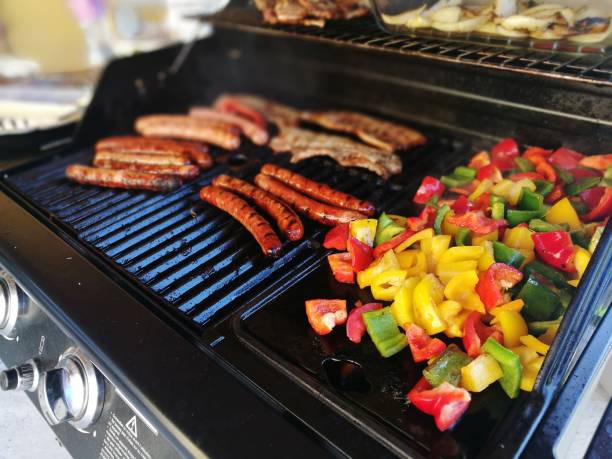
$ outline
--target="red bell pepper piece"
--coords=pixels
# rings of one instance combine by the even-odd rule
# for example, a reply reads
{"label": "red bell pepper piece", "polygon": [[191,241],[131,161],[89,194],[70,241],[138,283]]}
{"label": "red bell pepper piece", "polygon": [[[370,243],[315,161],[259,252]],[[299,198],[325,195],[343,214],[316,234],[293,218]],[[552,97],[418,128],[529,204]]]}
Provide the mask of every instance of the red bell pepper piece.
{"label": "red bell pepper piece", "polygon": [[581,216],[582,219],[587,222],[602,219],[612,215],[612,187],[606,187],[604,192],[601,198],[598,203],[591,211],[586,214]]}
{"label": "red bell pepper piece", "polygon": [[545,161],[540,161],[536,166],[536,172],[543,176],[545,180],[555,183],[557,179],[557,175],[553,167],[549,163]]}
{"label": "red bell pepper piece", "polygon": [[355,343],[360,343],[362,338],[366,332],[366,327],[363,321],[363,313],[374,310],[382,309],[382,304],[378,303],[369,303],[362,306],[356,307],[350,311],[346,324],[346,332],[349,340]]}
{"label": "red bell pepper piece", "polygon": [[585,178],[596,177],[602,177],[602,172],[598,170],[589,168],[578,167],[571,170],[570,172],[574,180],[580,180]]}
{"label": "red bell pepper piece", "polygon": [[494,263],[485,272],[481,274],[475,289],[484,305],[487,311],[488,310],[507,301],[504,291],[512,287],[522,280],[523,275],[520,271],[513,267],[502,263]]}
{"label": "red bell pepper piece", "polygon": [[577,152],[567,148],[561,147],[548,157],[548,161],[553,165],[560,168],[569,170],[574,168],[578,166],[580,160],[584,158],[583,154]]}
{"label": "red bell pepper piece", "polygon": [[563,184],[559,183],[553,187],[553,188],[549,194],[545,197],[545,202],[549,204],[551,204],[557,201],[563,197],[564,195]]}
{"label": "red bell pepper piece", "polygon": [[445,186],[439,180],[435,178],[430,176],[426,176],[423,180],[413,199],[414,202],[420,204],[424,204],[428,202],[432,197],[436,196],[439,198],[444,194]]}
{"label": "red bell pepper piece", "polygon": [[305,302],[306,314],[309,322],[314,331],[319,335],[325,335],[330,333],[336,325],[342,325],[347,319],[347,313],[346,300],[332,299],[313,299]]}
{"label": "red bell pepper piece", "polygon": [[349,237],[347,245],[348,251],[351,256],[352,262],[352,267],[355,272],[359,272],[364,270],[370,265],[373,260],[373,252],[372,248],[353,237]]}
{"label": "red bell pepper piece", "polygon": [[486,326],[482,321],[483,315],[473,310],[466,318],[463,325],[463,344],[467,354],[471,357],[476,357],[482,353],[481,347],[484,342],[490,337],[502,344],[503,342],[503,335],[500,330],[492,326]]}
{"label": "red bell pepper piece", "polygon": [[465,389],[456,387],[446,381],[436,388],[432,388],[423,377],[421,379],[407,395],[407,397],[416,408],[425,413],[434,416],[434,420],[439,430],[444,431],[452,427],[460,418],[469,406],[471,399],[471,395]]}
{"label": "red bell pepper piece", "polygon": [[606,188],[602,186],[599,186],[582,191],[579,195],[583,202],[585,202],[590,210],[594,209],[598,204],[603,196]]}
{"label": "red bell pepper piece", "polygon": [[347,252],[343,252],[330,255],[327,258],[334,277],[338,282],[352,284],[355,282],[354,272],[352,268],[352,262],[351,255]]}
{"label": "red bell pepper piece", "polygon": [[543,261],[553,267],[569,273],[575,272],[574,257],[574,247],[569,233],[565,231],[554,231],[550,232],[532,233],[532,239],[534,243],[535,252]]}
{"label": "red bell pepper piece", "polygon": [[460,215],[464,214],[469,211],[472,207],[472,203],[468,200],[466,196],[462,195],[454,201],[451,207],[455,215]]}
{"label": "red bell pepper piece", "polygon": [[327,232],[324,239],[323,246],[328,249],[334,249],[338,250],[343,251],[347,249],[347,243],[349,232],[349,224],[345,223],[336,226]]}
{"label": "red bell pepper piece", "polygon": [[488,165],[491,163],[489,154],[485,151],[480,151],[473,156],[470,160],[468,167],[478,170],[483,167]]}
{"label": "red bell pepper piece", "polygon": [[416,232],[411,230],[407,230],[402,233],[383,243],[374,248],[373,255],[374,259],[378,258],[382,255],[389,250],[393,249],[400,244],[406,240]]}
{"label": "red bell pepper piece", "polygon": [[494,164],[502,171],[511,170],[515,165],[514,158],[519,156],[519,149],[515,140],[511,138],[507,138],[502,140],[491,149],[492,164]]}
{"label": "red bell pepper piece", "polygon": [[494,164],[490,164],[485,166],[478,169],[477,173],[476,178],[481,181],[485,179],[489,179],[493,181],[493,182],[497,182],[502,180],[502,175],[500,169]]}
{"label": "red bell pepper piece", "polygon": [[455,215],[448,218],[448,222],[461,227],[469,229],[476,234],[488,234],[505,225],[506,225],[506,221],[502,219],[498,220],[494,220],[486,217],[482,210],[468,212],[462,215]]}
{"label": "red bell pepper piece", "polygon": [[529,160],[535,164],[537,164],[552,154],[554,150],[547,150],[540,147],[529,147],[523,154],[523,158]]}
{"label": "red bell pepper piece", "polygon": [[475,210],[479,210],[485,212],[490,206],[490,198],[491,194],[490,192],[486,192],[482,194],[474,201],[473,205],[474,209]]}
{"label": "red bell pepper piece", "polygon": [[411,351],[413,358],[415,362],[421,362],[442,354],[446,348],[446,344],[437,338],[431,338],[422,328],[415,324],[410,324],[406,329],[406,339]]}
{"label": "red bell pepper piece", "polygon": [[407,228],[415,232],[419,231],[428,227],[432,227],[434,222],[436,213],[436,209],[432,206],[426,206],[421,212],[418,217],[408,217],[406,220],[406,224]]}
{"label": "red bell pepper piece", "polygon": [[472,193],[467,189],[458,187],[451,187],[453,188],[449,188],[449,192],[455,193],[461,195],[468,196]]}
{"label": "red bell pepper piece", "polygon": [[536,172],[519,172],[521,173],[516,173],[509,176],[508,178],[513,181],[518,181],[523,179],[538,180],[545,180],[544,176]]}

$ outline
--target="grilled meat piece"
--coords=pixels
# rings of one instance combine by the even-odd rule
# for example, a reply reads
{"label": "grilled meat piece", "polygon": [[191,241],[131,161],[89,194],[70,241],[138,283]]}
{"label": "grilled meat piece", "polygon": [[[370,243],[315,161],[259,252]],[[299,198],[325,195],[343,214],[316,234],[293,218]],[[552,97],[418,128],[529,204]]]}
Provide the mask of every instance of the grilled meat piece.
{"label": "grilled meat piece", "polygon": [[306,11],[308,15],[323,19],[349,19],[355,17],[362,16],[368,13],[369,9],[367,3],[356,0],[299,0],[299,2]]}
{"label": "grilled meat piece", "polygon": [[240,140],[239,131],[232,125],[225,123],[208,121],[184,115],[149,115],[140,117],[136,121],[135,126],[135,130],[144,136],[155,137],[166,137],[200,141],[216,145],[227,150],[232,150],[237,149],[240,145]]}
{"label": "grilled meat piece", "polygon": [[277,225],[281,231],[289,240],[294,241],[301,239],[304,233],[304,227],[299,217],[291,208],[271,194],[243,180],[225,175],[219,175],[213,180],[212,184],[247,197],[253,201],[275,219]]}
{"label": "grilled meat piece", "polygon": [[290,170],[271,164],[264,164],[261,169],[261,173],[271,176],[305,194],[326,203],[334,205],[343,208],[360,212],[368,216],[374,215],[375,207],[373,204],[337,190],[327,185],[309,179]]}
{"label": "grilled meat piece", "polygon": [[282,199],[299,212],[302,213],[311,219],[328,226],[334,226],[356,220],[366,218],[364,214],[358,212],[321,203],[301,194],[292,188],[279,181],[274,178],[264,174],[258,174],[255,178],[255,182],[258,186]]}
{"label": "grilled meat piece", "polygon": [[229,112],[224,112],[206,107],[192,107],[188,115],[198,118],[227,123],[235,126],[240,129],[242,133],[257,145],[264,145],[268,142],[269,138],[267,130],[261,127],[257,124],[236,114]]}
{"label": "grilled meat piece", "polygon": [[166,175],[158,175],[140,172],[125,170],[115,170],[84,166],[82,165],[71,165],[66,168],[65,174],[67,178],[73,181],[81,184],[92,185],[114,188],[137,189],[166,192],[175,189],[181,185],[181,183],[178,177]]}
{"label": "grilled meat piece", "polygon": [[166,165],[146,164],[118,161],[111,159],[104,159],[94,158],[94,166],[106,169],[135,171],[158,175],[171,175],[179,177],[185,181],[193,180],[199,175],[200,169],[196,166],[191,164],[187,165]]}
{"label": "grilled meat piece", "polygon": [[248,118],[255,122],[254,117],[263,119],[276,124],[279,128],[293,126],[297,126],[300,121],[300,112],[288,106],[271,101],[261,97],[245,94],[225,94],[218,97],[213,105],[221,111],[228,111]]}
{"label": "grilled meat piece", "polygon": [[254,209],[245,201],[233,193],[216,186],[205,186],[200,191],[200,198],[212,205],[226,212],[241,223],[254,237],[260,246],[266,256],[278,256],[282,247],[282,243],[268,222]]}
{"label": "grilled meat piece", "polygon": [[370,170],[383,178],[387,178],[402,171],[402,166],[400,158],[392,153],[370,147],[341,136],[323,134],[300,128],[292,127],[281,129],[279,135],[273,138],[270,143],[270,147],[276,152],[290,152],[294,163],[313,156],[329,156],[343,166],[350,167],[361,167]]}
{"label": "grilled meat piece", "polygon": [[390,152],[397,150],[404,150],[425,143],[425,137],[418,132],[404,126],[355,112],[343,111],[304,111],[301,116],[303,120],[320,125],[328,129],[354,134],[367,143],[377,148]]}
{"label": "grilled meat piece", "polygon": [[111,152],[99,152],[95,154],[94,161],[116,161],[126,163],[159,166],[182,166],[191,164],[191,159],[185,155],[179,156],[156,154],[142,154],[118,153],[110,151]]}
{"label": "grilled meat piece", "polygon": [[322,27],[325,25],[325,20],[334,19],[349,19],[367,14],[369,9],[366,0],[260,0],[255,0],[255,5],[263,14],[263,20],[268,23],[275,24],[279,23],[284,24],[298,24]]}

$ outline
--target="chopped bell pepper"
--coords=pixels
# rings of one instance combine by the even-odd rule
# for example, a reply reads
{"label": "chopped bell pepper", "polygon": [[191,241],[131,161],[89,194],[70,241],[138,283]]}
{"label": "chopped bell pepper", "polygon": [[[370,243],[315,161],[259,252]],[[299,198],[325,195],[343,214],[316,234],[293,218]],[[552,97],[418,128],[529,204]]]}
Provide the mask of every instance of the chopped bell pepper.
{"label": "chopped bell pepper", "polygon": [[479,280],[476,270],[472,270],[470,271],[466,271],[456,275],[447,283],[444,289],[444,294],[447,299],[462,302],[466,300],[475,290],[475,288]]}
{"label": "chopped bell pepper", "polygon": [[351,261],[351,255],[347,252],[343,252],[341,253],[332,254],[327,257],[327,259],[334,277],[338,282],[352,284],[355,282],[355,277]]}
{"label": "chopped bell pepper", "polygon": [[605,180],[601,180],[602,178],[602,172],[596,169],[582,167],[580,166],[576,168],[571,170],[570,171],[575,182],[588,178],[599,178],[604,185]]}
{"label": "chopped bell pepper", "polygon": [[346,300],[334,299],[313,299],[305,302],[306,314],[309,322],[314,331],[319,335],[325,335],[330,333],[336,325],[342,325],[347,319],[347,311]]}
{"label": "chopped bell pepper", "polygon": [[549,223],[543,220],[539,219],[531,219],[528,226],[530,230],[537,232],[547,232],[561,230],[569,230],[569,225],[562,226],[560,225]]}
{"label": "chopped bell pepper", "polygon": [[506,171],[512,169],[514,166],[514,159],[519,156],[519,149],[515,140],[511,138],[507,138],[502,140],[491,149],[491,162],[497,166],[502,171]]}
{"label": "chopped bell pepper", "polygon": [[440,259],[440,263],[447,263],[470,260],[478,260],[483,253],[485,249],[481,246],[463,246],[461,247],[452,247],[446,250]]}
{"label": "chopped bell pepper", "polygon": [[562,316],[554,320],[544,321],[533,321],[528,324],[528,329],[531,334],[539,336],[538,338],[547,344],[551,344],[543,339],[545,333],[555,326],[559,326],[562,319]]}
{"label": "chopped bell pepper", "polygon": [[400,262],[400,266],[407,272],[407,277],[416,276],[421,276],[427,272],[427,260],[426,255],[423,251],[419,250],[415,254],[413,260],[413,264],[407,265],[403,252],[397,255],[398,262]]}
{"label": "chopped bell pepper", "polygon": [[455,345],[451,344],[445,349],[443,353],[436,358],[427,368],[423,370],[423,376],[434,388],[445,382],[449,383],[455,386],[459,385],[461,378],[461,369],[470,363],[472,359]]}
{"label": "chopped bell pepper", "polygon": [[505,217],[505,213],[506,211],[505,206],[503,202],[496,202],[492,204],[491,209],[491,217],[495,220],[503,220]]}
{"label": "chopped bell pepper", "polygon": [[354,237],[350,236],[349,237],[347,245],[348,251],[351,256],[352,262],[352,267],[355,272],[359,272],[365,270],[372,263],[373,259],[373,252],[371,247],[365,244]]}
{"label": "chopped bell pepper", "polygon": [[535,381],[544,361],[544,357],[538,357],[527,364],[524,370],[521,381],[520,387],[521,389],[529,392],[532,391],[535,384]]}
{"label": "chopped bell pepper", "polygon": [[509,247],[502,243],[497,241],[493,242],[494,257],[496,262],[501,263],[512,266],[517,269],[521,267],[521,266],[525,260],[525,258],[519,251]]}
{"label": "chopped bell pepper", "polygon": [[535,246],[531,237],[532,233],[528,228],[520,226],[522,227],[517,227],[506,230],[504,234],[503,243],[512,248],[517,249],[522,249],[533,250]]}
{"label": "chopped bell pepper", "polygon": [[536,164],[550,156],[553,152],[553,150],[547,150],[540,147],[530,147],[523,153],[522,157],[531,161]]}
{"label": "chopped bell pepper", "polygon": [[581,279],[586,269],[591,257],[590,253],[585,249],[581,247],[576,247],[575,260],[575,264],[578,275],[578,279]]}
{"label": "chopped bell pepper", "polygon": [[574,181],[573,183],[569,184],[564,187],[564,191],[567,196],[577,195],[586,190],[590,189],[599,185],[601,179],[598,177],[589,177],[583,179]]}
{"label": "chopped bell pepper", "polygon": [[586,204],[589,210],[591,210],[595,208],[601,199],[605,192],[605,186],[595,186],[597,187],[590,188],[581,192],[580,195],[581,200]]}
{"label": "chopped bell pepper", "polygon": [[586,214],[581,217],[586,222],[603,219],[612,215],[612,187],[606,187],[605,191],[599,202],[596,207],[591,210]]}
{"label": "chopped bell pepper", "polygon": [[503,377],[503,371],[496,360],[488,354],[482,354],[477,357],[467,365],[461,368],[461,386],[471,392],[480,392],[496,381]]}
{"label": "chopped bell pepper", "polygon": [[524,345],[534,350],[539,354],[544,355],[548,352],[550,346],[542,342],[532,335],[526,335],[520,337],[520,342]]}
{"label": "chopped bell pepper", "polygon": [[590,240],[588,250],[592,255],[595,251],[603,234],[604,228],[603,226],[599,226],[595,231]]}
{"label": "chopped bell pepper", "polygon": [[480,280],[476,286],[476,290],[487,310],[504,303],[507,302],[507,295],[503,292],[512,287],[522,280],[523,274],[517,269],[502,263],[494,263],[485,272],[480,275]]}
{"label": "chopped bell pepper", "polygon": [[536,192],[540,194],[545,197],[552,191],[554,187],[554,183],[548,181],[535,179],[534,182],[536,186]]}
{"label": "chopped bell pepper", "polygon": [[421,212],[418,217],[410,217],[406,218],[406,228],[416,232],[432,226],[434,221],[437,208],[431,205],[426,205]]}
{"label": "chopped bell pepper", "polygon": [[495,262],[492,241],[485,241],[480,245],[483,247],[484,251],[480,258],[478,260],[478,271],[485,271]]}
{"label": "chopped bell pepper", "polygon": [[356,307],[350,311],[346,324],[346,332],[349,340],[355,343],[360,343],[366,331],[366,327],[363,321],[363,313],[383,308],[381,303],[369,303],[364,305]]}
{"label": "chopped bell pepper", "polygon": [[574,247],[569,233],[562,231],[552,231],[554,232],[534,233],[532,236],[536,253],[545,263],[555,268],[565,272],[571,273],[575,272],[574,253]]}
{"label": "chopped bell pepper", "polygon": [[508,310],[503,310],[496,316],[502,329],[504,345],[507,347],[512,347],[520,345],[520,338],[528,333],[528,328],[526,323],[522,316],[519,312]]}
{"label": "chopped bell pepper", "polygon": [[523,309],[524,305],[524,300],[518,299],[503,304],[491,309],[489,312],[489,314],[493,315],[495,318],[504,311],[508,311],[519,312]]}
{"label": "chopped bell pepper", "polygon": [[372,296],[377,300],[388,301],[392,301],[402,285],[408,273],[404,270],[389,270],[380,273],[373,279],[371,287]]}
{"label": "chopped bell pepper", "polygon": [[550,320],[561,304],[559,296],[548,287],[544,278],[536,272],[532,272],[518,294],[518,298],[522,299],[525,303],[523,310],[527,315],[537,320]]}
{"label": "chopped bell pepper", "polygon": [[539,261],[535,260],[528,263],[523,269],[524,274],[526,277],[530,276],[533,272],[537,273],[543,276],[551,282],[558,288],[566,288],[566,279],[564,275],[559,271]]}
{"label": "chopped bell pepper", "polygon": [[[540,161],[536,166],[536,171],[544,177],[546,181],[557,182],[557,176],[561,177],[566,178],[565,172],[561,169],[556,169],[547,162],[545,161]],[[571,180],[571,174],[567,174]]]}
{"label": "chopped bell pepper", "polygon": [[427,262],[428,272],[433,272],[444,253],[448,250],[451,240],[451,236],[447,235],[437,235],[430,239],[425,239],[421,241],[421,250],[426,254]]}
{"label": "chopped bell pepper", "polygon": [[432,228],[428,228],[420,231],[414,234],[393,249],[397,253],[401,252],[407,249],[415,243],[422,240],[427,238],[431,238],[434,236],[434,232]]}
{"label": "chopped bell pepper", "polygon": [[[457,215],[460,215],[470,210],[471,210],[473,204],[469,201],[467,197],[463,195],[461,195],[450,205],[450,209],[452,209],[453,213]],[[447,210],[441,218],[440,217],[439,226],[441,227],[442,222],[444,217],[448,211]],[[449,204],[441,204],[447,206]],[[435,228],[435,222],[434,224],[434,230]]]}
{"label": "chopped bell pepper", "polygon": [[521,210],[509,209],[506,213],[506,219],[510,227],[514,227],[522,223],[526,223],[533,219],[543,217],[545,212],[544,210]]}
{"label": "chopped bell pepper", "polygon": [[436,216],[434,222],[433,227],[435,234],[440,235],[442,232],[442,228],[441,228],[443,220],[446,215],[450,210],[450,207],[445,204],[439,208],[436,214]]}
{"label": "chopped bell pepper", "polygon": [[401,351],[406,345],[405,337],[399,330],[391,311],[390,307],[386,307],[381,309],[366,312],[362,314],[363,321],[370,337],[374,343],[377,349],[383,357],[387,358]]}
{"label": "chopped bell pepper", "polygon": [[485,312],[485,307],[482,301],[477,293],[473,292],[462,302],[462,306],[468,311],[475,311],[484,314]]}
{"label": "chopped bell pepper", "polygon": [[493,164],[489,164],[478,169],[476,179],[482,181],[486,179],[490,180],[491,182],[496,183],[502,180],[502,176],[501,172],[497,166]]}
{"label": "chopped bell pepper", "polygon": [[[543,334],[538,337],[539,340],[544,343],[548,345],[551,345],[554,339],[555,338],[560,325],[560,323],[553,323],[546,330]],[[560,322],[560,318],[559,321]]]}
{"label": "chopped bell pepper", "polygon": [[335,249],[341,251],[345,251],[347,248],[347,242],[349,234],[349,224],[345,223],[336,226],[327,232],[324,239],[323,246],[328,249]]}
{"label": "chopped bell pepper", "polygon": [[510,398],[515,398],[518,396],[523,372],[519,356],[489,337],[483,346],[483,350],[497,361],[502,369],[503,375],[499,382],[501,386]]}
{"label": "chopped bell pepper", "polygon": [[472,237],[471,244],[474,246],[483,246],[484,242],[487,241],[495,241],[499,239],[499,230],[495,230],[494,232],[488,233],[484,235],[475,235]]}
{"label": "chopped bell pepper", "polygon": [[487,338],[491,337],[496,340],[501,341],[503,339],[501,331],[497,328],[493,326],[486,326],[482,321],[484,316],[478,312],[472,311],[466,318],[463,325],[463,344],[467,354],[471,357],[475,357],[482,353],[482,344]]}
{"label": "chopped bell pepper", "polygon": [[461,215],[452,216],[448,218],[448,222],[457,226],[468,229],[479,235],[487,234],[505,225],[505,220],[493,220],[485,216],[485,214],[481,211],[471,211]]}
{"label": "chopped bell pepper", "polygon": [[469,406],[471,399],[471,395],[465,389],[456,387],[448,383],[444,383],[435,388],[431,388],[429,384],[423,377],[412,390],[406,396],[416,408],[425,413],[434,416],[434,420],[439,430],[444,431],[452,427],[460,418]]}
{"label": "chopped bell pepper", "polygon": [[400,269],[400,265],[394,252],[391,250],[384,253],[382,257],[376,260],[364,270],[357,273],[357,282],[360,288],[364,288],[371,285],[374,278],[381,273],[388,270]]}
{"label": "chopped bell pepper", "polygon": [[483,195],[491,190],[493,186],[493,182],[491,179],[485,178],[477,185],[473,192],[469,195],[468,200],[474,202]]}
{"label": "chopped bell pepper", "polygon": [[518,203],[518,208],[522,210],[532,210],[534,211],[541,210],[543,206],[544,198],[542,195],[525,188],[522,193]]}
{"label": "chopped bell pepper", "polygon": [[534,183],[544,181],[544,176],[539,173],[535,172],[517,172],[519,173],[514,173],[507,178],[513,182],[517,182],[524,179],[528,179],[533,181]]}
{"label": "chopped bell pepper", "polygon": [[612,166],[612,154],[605,154],[603,155],[594,155],[585,157],[580,160],[579,164],[583,166],[592,168],[597,169],[602,171],[606,171],[608,167]]}
{"label": "chopped bell pepper", "polygon": [[583,154],[577,152],[567,148],[561,147],[554,152],[550,157],[549,155],[548,161],[553,165],[563,169],[573,169],[579,165],[580,161],[584,158]]}
{"label": "chopped bell pepper", "polygon": [[440,181],[445,185],[451,188],[460,187],[469,183],[476,177],[476,170],[468,167],[458,166],[460,167],[456,167],[451,175],[445,175],[441,177]]}
{"label": "chopped bell pepper", "polygon": [[520,345],[512,348],[510,350],[519,356],[520,363],[524,369],[529,363],[538,358],[538,353],[532,349],[524,345]]}
{"label": "chopped bell pepper", "polygon": [[467,166],[474,169],[479,169],[490,164],[490,158],[488,152],[484,151],[480,151],[473,156]]}
{"label": "chopped bell pepper", "polygon": [[515,156],[514,161],[519,170],[524,173],[533,171],[535,168],[534,164],[530,161],[524,158],[520,157],[516,157]]}
{"label": "chopped bell pepper", "polygon": [[438,198],[441,198],[444,192],[445,188],[441,182],[435,178],[430,176],[426,176],[423,180],[413,199],[414,202],[420,204],[424,204],[428,201],[434,196],[438,196]]}
{"label": "chopped bell pepper", "polygon": [[444,263],[440,262],[436,267],[435,273],[440,279],[445,285],[455,276],[460,273],[464,271],[473,270],[477,269],[478,261],[474,260],[464,260],[466,261],[450,262]]}
{"label": "chopped bell pepper", "polygon": [[350,222],[349,227],[349,237],[352,237],[356,239],[367,246],[373,247],[376,232],[378,223],[376,219],[358,219]]}
{"label": "chopped bell pepper", "polygon": [[561,199],[564,195],[563,190],[563,185],[560,183],[556,183],[553,187],[549,194],[546,196],[545,201],[546,203],[551,204],[556,202]]}
{"label": "chopped bell pepper", "polygon": [[469,229],[465,228],[460,228],[460,229],[455,235],[455,244],[458,246],[465,246],[469,244],[470,235],[471,233]]}
{"label": "chopped bell pepper", "polygon": [[463,336],[463,323],[471,311],[463,310],[462,304],[452,300],[445,300],[438,307],[438,312],[442,318],[447,323],[447,327],[444,331],[445,335],[450,338],[459,338]]}
{"label": "chopped bell pepper", "polygon": [[378,245],[374,248],[373,255],[375,259],[379,258],[383,254],[388,251],[393,249],[409,238],[414,234],[414,231],[408,229],[389,240]]}
{"label": "chopped bell pepper", "polygon": [[406,232],[405,226],[397,223],[393,220],[386,214],[383,212],[380,216],[377,223],[375,232],[374,243],[376,247],[390,240],[401,233]]}
{"label": "chopped bell pepper", "polygon": [[406,328],[406,340],[411,350],[412,355],[415,362],[420,362],[428,360],[441,354],[445,351],[446,345],[439,338],[431,338],[422,328],[415,324],[409,324]]}
{"label": "chopped bell pepper", "polygon": [[430,336],[443,331],[447,325],[440,316],[436,307],[443,299],[443,286],[433,274],[426,274],[416,286],[413,293],[413,304],[416,324],[425,329]]}
{"label": "chopped bell pepper", "polygon": [[413,293],[416,286],[420,281],[419,277],[415,276],[406,279],[396,294],[393,302],[390,307],[394,318],[400,327],[406,329],[409,324],[414,323]]}

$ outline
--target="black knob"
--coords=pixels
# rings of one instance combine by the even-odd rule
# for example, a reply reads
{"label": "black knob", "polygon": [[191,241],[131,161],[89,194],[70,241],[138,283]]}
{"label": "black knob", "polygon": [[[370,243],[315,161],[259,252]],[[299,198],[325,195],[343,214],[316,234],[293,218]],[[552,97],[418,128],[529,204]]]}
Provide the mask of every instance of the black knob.
{"label": "black knob", "polygon": [[33,391],[37,388],[39,377],[38,362],[34,358],[22,364],[1,372],[0,373],[0,390],[6,391],[13,390],[22,390]]}
{"label": "black knob", "polygon": [[11,368],[11,369],[0,372],[0,390],[7,391],[14,390],[17,388],[19,380],[19,376],[16,368]]}

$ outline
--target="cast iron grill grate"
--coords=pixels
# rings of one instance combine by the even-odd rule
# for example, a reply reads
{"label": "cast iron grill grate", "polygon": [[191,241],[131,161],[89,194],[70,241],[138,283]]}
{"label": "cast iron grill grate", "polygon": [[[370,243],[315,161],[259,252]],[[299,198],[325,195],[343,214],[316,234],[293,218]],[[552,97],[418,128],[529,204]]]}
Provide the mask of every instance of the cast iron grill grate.
{"label": "cast iron grill grate", "polygon": [[[464,159],[471,151],[466,144],[441,139],[406,154],[405,173],[384,183],[368,172],[343,168],[328,158],[314,158],[291,165],[287,154],[275,155],[265,148],[243,147],[240,153],[230,155],[220,154],[216,165],[197,180],[171,193],[165,194],[81,186],[64,179],[64,168],[71,163],[90,163],[92,152],[88,150],[52,159],[14,171],[6,177],[8,183],[42,212],[51,224],[58,224],[87,248],[156,300],[197,325],[203,325],[222,310],[240,305],[259,289],[306,264],[310,265],[325,255],[319,244],[324,227],[304,220],[306,233],[302,241],[285,243],[281,257],[273,260],[263,256],[255,241],[239,223],[221,211],[201,202],[198,197],[198,190],[221,172],[252,179],[264,162],[273,162],[290,168],[304,175],[375,202],[380,209],[390,209],[408,205],[423,173],[439,173]],[[444,158],[445,165],[432,165],[426,161],[433,156]]]}

